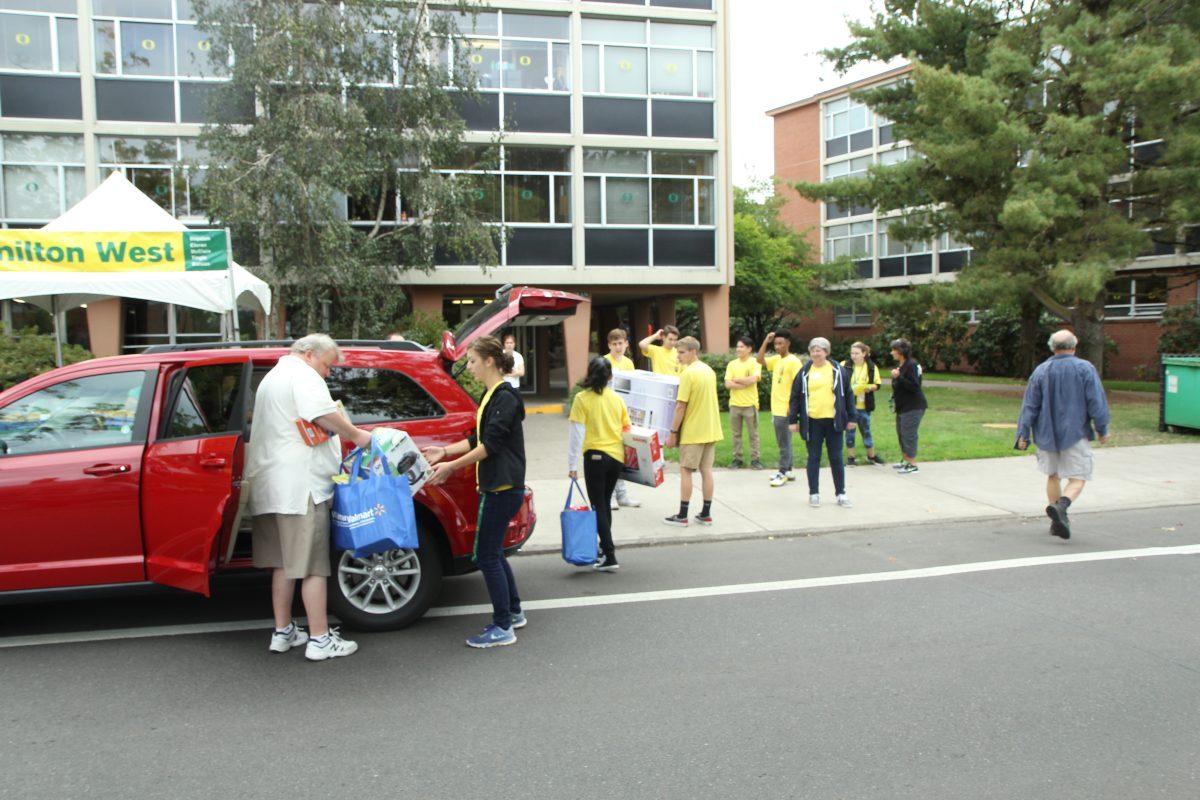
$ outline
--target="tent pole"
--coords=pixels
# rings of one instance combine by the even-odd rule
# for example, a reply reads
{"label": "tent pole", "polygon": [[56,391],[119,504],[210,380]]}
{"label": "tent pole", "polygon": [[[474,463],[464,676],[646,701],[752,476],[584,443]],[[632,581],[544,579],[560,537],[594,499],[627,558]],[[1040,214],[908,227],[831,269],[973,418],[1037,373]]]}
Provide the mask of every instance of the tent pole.
{"label": "tent pole", "polygon": [[230,325],[231,341],[240,341],[240,336],[238,314],[238,300],[236,288],[234,284],[234,275],[232,269],[232,258],[230,229],[225,227],[225,240],[227,264],[226,272],[230,290],[231,300]]}
{"label": "tent pole", "polygon": [[60,317],[57,305],[57,296],[51,295],[51,310],[53,321],[53,333],[55,345],[55,359],[56,367],[62,367],[63,365],[61,328],[60,323]]}

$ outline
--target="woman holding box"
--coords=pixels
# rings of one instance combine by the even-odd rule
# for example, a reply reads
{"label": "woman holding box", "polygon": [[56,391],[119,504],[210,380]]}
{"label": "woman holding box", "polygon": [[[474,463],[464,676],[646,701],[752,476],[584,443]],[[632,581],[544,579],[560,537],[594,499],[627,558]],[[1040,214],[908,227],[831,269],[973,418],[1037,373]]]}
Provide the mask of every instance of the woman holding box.
{"label": "woman holding box", "polygon": [[624,465],[623,432],[628,430],[631,424],[626,405],[609,387],[612,376],[611,364],[604,358],[595,358],[589,364],[587,374],[580,384],[582,391],[576,394],[571,406],[568,457],[569,477],[578,479],[579,463],[582,455],[584,480],[588,496],[596,515],[601,555],[592,567],[599,571],[612,572],[618,569],[611,529],[611,499]]}

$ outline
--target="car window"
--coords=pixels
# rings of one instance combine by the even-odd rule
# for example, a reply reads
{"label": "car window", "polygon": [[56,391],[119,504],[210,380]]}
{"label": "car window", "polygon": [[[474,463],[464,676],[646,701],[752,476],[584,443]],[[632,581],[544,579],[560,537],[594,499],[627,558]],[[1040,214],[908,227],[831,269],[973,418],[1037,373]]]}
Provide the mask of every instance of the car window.
{"label": "car window", "polygon": [[444,410],[429,394],[410,377],[394,370],[372,368],[334,367],[327,382],[332,397],[342,402],[352,421],[356,425],[444,416]]}
{"label": "car window", "polygon": [[9,455],[110,446],[132,443],[135,435],[137,411],[145,379],[143,370],[82,377],[62,382],[30,394],[0,409],[0,439],[6,447],[0,447],[0,451]]}
{"label": "car window", "polygon": [[166,433],[166,438],[178,438],[230,431],[244,365],[240,363],[195,366],[188,369],[176,397],[175,405],[170,416]]}

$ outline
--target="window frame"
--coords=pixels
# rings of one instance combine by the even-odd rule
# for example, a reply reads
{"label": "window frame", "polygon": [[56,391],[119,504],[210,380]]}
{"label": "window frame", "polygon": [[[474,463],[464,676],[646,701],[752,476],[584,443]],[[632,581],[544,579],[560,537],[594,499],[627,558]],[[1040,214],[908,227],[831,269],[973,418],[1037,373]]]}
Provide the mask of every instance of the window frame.
{"label": "window frame", "polygon": [[75,13],[8,9],[0,10],[0,17],[33,17],[46,19],[49,27],[49,41],[51,64],[50,69],[28,69],[12,66],[0,67],[0,72],[5,74],[59,76],[80,76],[82,71],[82,55],[78,51],[78,42],[76,42],[76,57],[79,67],[75,70],[61,70],[62,55],[60,51],[59,20],[71,21],[75,23],[78,33],[79,17]]}

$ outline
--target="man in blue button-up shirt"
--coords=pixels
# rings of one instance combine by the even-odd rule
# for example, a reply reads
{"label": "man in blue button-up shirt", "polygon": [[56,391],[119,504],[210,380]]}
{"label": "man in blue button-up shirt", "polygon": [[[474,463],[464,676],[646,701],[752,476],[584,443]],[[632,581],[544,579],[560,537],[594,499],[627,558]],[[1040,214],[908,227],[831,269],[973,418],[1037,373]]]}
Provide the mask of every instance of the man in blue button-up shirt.
{"label": "man in blue button-up shirt", "polygon": [[1070,527],[1067,509],[1079,496],[1086,481],[1092,480],[1093,458],[1089,442],[1098,435],[1102,444],[1107,443],[1110,414],[1100,377],[1092,363],[1074,356],[1078,338],[1069,330],[1059,330],[1050,337],[1049,345],[1054,355],[1038,366],[1029,379],[1019,419],[1016,447],[1021,450],[1027,449],[1031,438],[1036,445],[1039,468],[1047,476],[1048,515],[1051,520],[1051,534],[1066,539],[1070,538]]}

